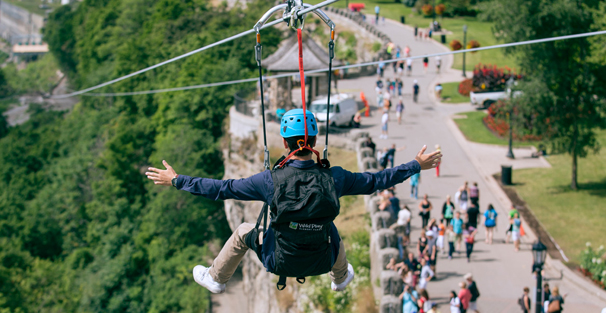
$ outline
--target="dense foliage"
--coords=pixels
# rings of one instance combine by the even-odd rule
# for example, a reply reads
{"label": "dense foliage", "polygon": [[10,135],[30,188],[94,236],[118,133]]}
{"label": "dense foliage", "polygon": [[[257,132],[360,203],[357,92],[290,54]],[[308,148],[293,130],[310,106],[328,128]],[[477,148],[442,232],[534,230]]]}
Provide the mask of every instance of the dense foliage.
{"label": "dense foliage", "polygon": [[[520,86],[524,96],[514,97],[512,105],[516,105],[517,111],[516,118],[522,123],[532,120],[540,121],[534,129],[536,135],[542,135],[551,142],[554,151],[570,153],[572,160],[571,189],[577,189],[577,158],[599,150],[599,145],[596,139],[596,129],[606,127],[606,87],[605,65],[603,54],[603,45],[587,37],[521,46],[511,49],[519,59],[523,71],[529,79]],[[603,29],[606,12],[606,4],[596,0],[571,1],[561,0],[513,0],[495,0],[491,3],[489,15],[495,18],[494,33],[507,42],[512,42],[583,33]]]}
{"label": "dense foliage", "polygon": [[603,246],[598,247],[598,249],[594,249],[591,247],[591,243],[587,242],[586,244],[586,248],[581,254],[581,261],[580,268],[581,272],[591,279],[603,288],[606,289],[606,254]]}
{"label": "dense foliage", "polygon": [[[208,293],[192,281],[191,270],[195,264],[210,262],[213,250],[230,234],[221,203],[154,185],[141,174],[151,165],[161,168],[161,160],[166,159],[180,174],[216,178],[224,175],[219,147],[227,111],[232,102],[233,87],[222,87],[185,92],[115,98],[85,97],[70,113],[48,112],[32,105],[31,119],[23,125],[8,129],[0,122],[0,161],[3,165],[0,171],[0,312],[204,312],[208,305]],[[75,7],[63,6],[50,15],[44,34],[55,58],[76,89],[90,86],[162,61],[250,28],[270,3],[252,3],[246,10],[212,6],[206,0],[84,0]],[[189,85],[254,76],[254,36],[229,43],[109,87],[103,91],[130,91]],[[275,50],[280,34],[276,30],[263,31],[264,53]]]}

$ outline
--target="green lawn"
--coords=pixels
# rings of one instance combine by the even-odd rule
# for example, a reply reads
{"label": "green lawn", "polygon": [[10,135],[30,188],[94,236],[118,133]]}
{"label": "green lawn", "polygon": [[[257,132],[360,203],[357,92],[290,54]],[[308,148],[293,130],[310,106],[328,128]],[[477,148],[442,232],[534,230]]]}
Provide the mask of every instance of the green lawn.
{"label": "green lawn", "polygon": [[[571,191],[569,187],[571,176],[571,157],[566,154],[549,156],[547,159],[553,167],[549,169],[527,169],[515,170],[513,174],[514,179],[517,184],[515,188],[520,196],[528,203],[529,207],[560,246],[571,261],[578,263],[580,254],[585,247],[585,242],[591,242],[594,248],[606,244],[606,237],[604,233],[606,222],[606,150],[602,149],[601,154],[591,155],[584,159],[579,159],[578,166],[578,182],[580,187],[580,191]],[[601,147],[606,147],[606,131],[601,131],[599,137]]]}
{"label": "green lawn", "polygon": [[61,6],[60,0],[56,0],[51,3],[47,1],[43,0],[4,0],[4,1],[15,5],[23,8],[27,10],[32,13],[40,15],[44,17],[46,9],[40,9],[40,5],[44,4],[44,5],[48,6],[48,9],[54,9]]}
{"label": "green lawn", "polygon": [[[502,145],[508,145],[508,138],[500,138],[494,135],[484,124],[482,120],[486,115],[486,111],[472,111],[457,114],[463,116],[467,116],[467,118],[455,118],[454,121],[469,141],[487,144]],[[513,141],[513,147],[530,146],[536,143],[534,142],[523,142]]]}
{"label": "green lawn", "polygon": [[470,98],[465,96],[461,95],[458,91],[459,82],[451,82],[449,83],[442,83],[443,90],[442,91],[442,102],[447,103],[463,103],[470,102]]}
{"label": "green lawn", "polygon": [[[467,38],[468,42],[471,40],[477,40],[481,46],[488,46],[497,44],[492,31],[492,23],[479,21],[477,18],[469,17],[443,18],[437,18],[445,30],[453,33],[447,36],[447,46],[450,41],[455,39],[463,43],[463,25],[468,25]],[[367,6],[363,11],[368,14],[374,14],[374,7],[379,4],[380,10],[380,14],[388,18],[399,21],[401,16],[405,17],[406,24],[426,28],[431,24],[433,18],[426,18],[416,13],[413,13],[412,9],[402,4],[391,1],[362,0],[349,2],[363,3]],[[486,64],[494,64],[501,66],[517,67],[516,59],[504,55],[502,50],[490,50],[485,52],[469,53],[466,54],[466,70],[472,70],[475,65],[479,63]],[[455,55],[453,68],[462,69],[462,55]],[[346,1],[340,1],[332,5],[338,8],[346,8]],[[321,2],[321,0],[310,0],[309,3],[316,4]],[[414,56],[414,48],[412,52]]]}

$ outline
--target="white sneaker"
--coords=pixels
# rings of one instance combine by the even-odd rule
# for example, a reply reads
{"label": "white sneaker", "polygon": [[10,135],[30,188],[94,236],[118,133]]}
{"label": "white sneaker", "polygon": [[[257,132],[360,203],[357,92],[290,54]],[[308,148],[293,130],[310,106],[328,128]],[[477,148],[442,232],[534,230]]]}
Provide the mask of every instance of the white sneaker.
{"label": "white sneaker", "polygon": [[341,284],[336,284],[333,282],[331,283],[331,287],[333,291],[343,291],[346,287],[353,279],[355,275],[354,270],[351,264],[348,264],[348,273],[347,277],[344,282],[340,283]]}
{"label": "white sneaker", "polygon": [[193,275],[195,282],[209,290],[212,293],[216,294],[225,292],[225,284],[221,284],[214,281],[214,280],[209,273],[209,269],[201,265],[196,265],[193,270]]}

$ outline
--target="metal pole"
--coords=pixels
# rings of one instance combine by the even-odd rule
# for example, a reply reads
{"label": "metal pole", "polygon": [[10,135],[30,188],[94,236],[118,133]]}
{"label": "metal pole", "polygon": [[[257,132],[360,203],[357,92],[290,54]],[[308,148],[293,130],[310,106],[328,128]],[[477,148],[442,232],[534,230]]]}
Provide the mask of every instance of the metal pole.
{"label": "metal pole", "polygon": [[512,150],[512,127],[511,116],[513,112],[513,109],[512,112],[509,112],[507,113],[509,125],[509,138],[508,151],[506,157],[512,159],[516,158],[515,157]]}
{"label": "metal pole", "polygon": [[432,23],[431,28],[434,32],[435,31],[434,26],[436,16],[435,5],[435,0],[433,0],[433,6]]}
{"label": "metal pole", "polygon": [[542,297],[542,273],[541,275],[542,270],[542,266],[538,266],[537,269],[537,279],[536,296],[535,313],[542,313],[542,308],[543,304]]}
{"label": "metal pole", "polygon": [[463,50],[464,48],[463,57],[463,71],[462,76],[465,77],[466,77],[466,68],[465,70],[466,64],[466,51],[465,53],[466,47],[466,39],[467,29],[467,25],[464,25],[463,27],[464,37]]}

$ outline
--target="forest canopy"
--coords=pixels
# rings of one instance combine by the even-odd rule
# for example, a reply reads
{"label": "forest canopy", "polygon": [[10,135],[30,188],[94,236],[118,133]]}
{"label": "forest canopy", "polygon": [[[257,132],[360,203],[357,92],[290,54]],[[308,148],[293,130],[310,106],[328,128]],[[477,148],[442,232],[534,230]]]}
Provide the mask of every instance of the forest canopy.
{"label": "forest canopy", "polygon": [[[142,175],[149,166],[160,166],[164,158],[180,173],[220,179],[223,174],[220,146],[224,123],[236,87],[218,87],[192,91],[128,97],[85,97],[69,112],[48,112],[35,105],[30,106],[31,119],[24,124],[0,132],[0,252],[0,312],[205,312],[209,295],[191,279],[192,266],[212,259],[212,250],[230,235],[222,204],[154,185]],[[49,16],[44,35],[52,54],[74,89],[85,88],[157,63],[249,29],[269,6],[268,2],[250,2],[247,9],[216,7],[204,0],[86,0],[80,3],[60,7]],[[109,92],[156,89],[255,77],[254,47],[255,38],[243,38],[121,82],[100,91]],[[263,31],[264,53],[272,53],[279,42],[281,32],[274,29]]]}

